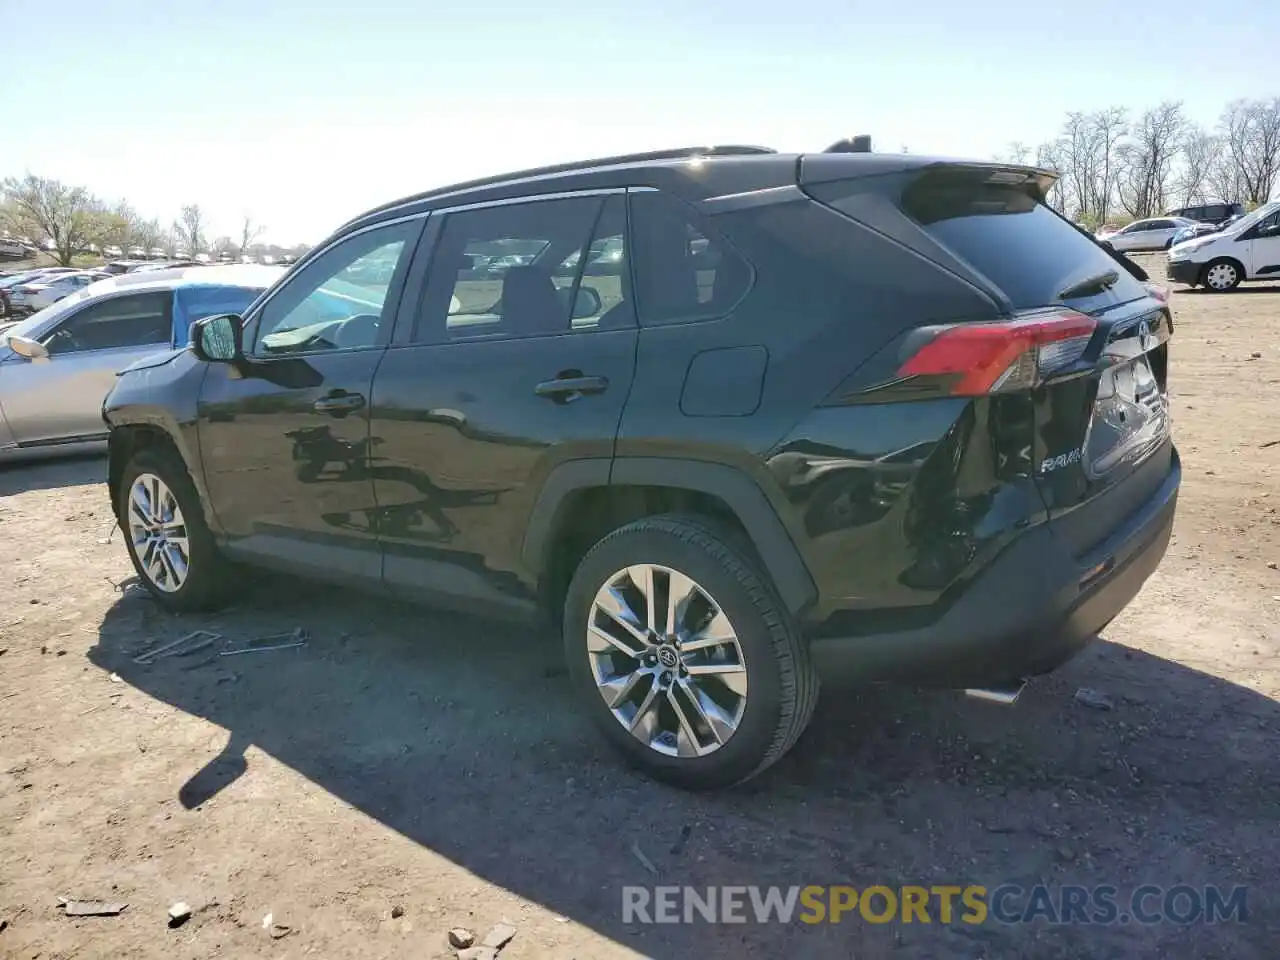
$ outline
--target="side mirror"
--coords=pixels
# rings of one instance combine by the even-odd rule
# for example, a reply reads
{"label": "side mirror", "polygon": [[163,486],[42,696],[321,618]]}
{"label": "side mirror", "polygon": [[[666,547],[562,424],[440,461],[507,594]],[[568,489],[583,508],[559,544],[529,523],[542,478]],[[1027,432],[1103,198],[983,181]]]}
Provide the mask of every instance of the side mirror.
{"label": "side mirror", "polygon": [[26,337],[18,336],[9,336],[8,341],[9,345],[16,354],[30,360],[39,360],[48,359],[49,351],[42,343]]}
{"label": "side mirror", "polygon": [[222,314],[204,318],[192,324],[189,339],[192,351],[198,359],[210,363],[239,363],[243,358],[242,336],[243,332],[243,319],[237,314]]}
{"label": "side mirror", "polygon": [[592,287],[580,286],[575,299],[572,319],[579,319],[596,316],[602,308],[602,300],[598,292]]}

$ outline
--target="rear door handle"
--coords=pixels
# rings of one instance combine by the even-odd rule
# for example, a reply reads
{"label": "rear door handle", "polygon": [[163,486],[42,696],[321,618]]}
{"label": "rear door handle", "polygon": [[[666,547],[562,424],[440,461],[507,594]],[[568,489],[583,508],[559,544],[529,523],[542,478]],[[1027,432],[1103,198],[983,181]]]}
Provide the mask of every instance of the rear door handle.
{"label": "rear door handle", "polygon": [[603,393],[608,388],[608,379],[601,376],[589,376],[576,375],[572,376],[562,376],[538,384],[535,388],[536,395],[549,398],[558,403],[567,403],[580,396]]}
{"label": "rear door handle", "polygon": [[342,392],[328,395],[315,401],[312,408],[318,412],[338,416],[363,408],[366,401],[362,395]]}

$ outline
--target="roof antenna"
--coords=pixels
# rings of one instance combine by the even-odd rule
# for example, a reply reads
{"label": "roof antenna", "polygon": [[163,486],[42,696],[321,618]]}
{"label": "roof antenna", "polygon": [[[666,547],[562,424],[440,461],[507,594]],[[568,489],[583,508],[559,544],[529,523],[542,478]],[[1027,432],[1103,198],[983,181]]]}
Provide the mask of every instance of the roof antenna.
{"label": "roof antenna", "polygon": [[863,134],[841,140],[828,147],[824,152],[829,153],[872,153],[871,135]]}

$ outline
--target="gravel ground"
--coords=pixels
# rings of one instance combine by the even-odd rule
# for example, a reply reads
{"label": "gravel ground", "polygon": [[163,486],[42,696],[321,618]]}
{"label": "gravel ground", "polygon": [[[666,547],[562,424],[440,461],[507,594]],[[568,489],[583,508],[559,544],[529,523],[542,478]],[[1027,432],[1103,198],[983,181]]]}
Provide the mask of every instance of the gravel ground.
{"label": "gravel ground", "polygon": [[[1280,939],[1280,571],[1280,346],[1280,286],[1222,296],[1176,292],[1172,392],[1185,478],[1174,542],[1165,563],[1132,607],[1085,654],[1005,708],[968,701],[956,693],[895,688],[827,689],[812,727],[792,754],[761,778],[733,792],[688,796],[623,771],[571,709],[553,644],[527,634],[286,579],[260,578],[234,608],[213,617],[168,617],[128,583],[130,571],[118,533],[112,541],[100,459],[0,468],[0,586],[7,601],[0,617],[0,957],[453,957],[445,932],[509,921],[518,929],[503,960],[635,957],[1221,958],[1270,960]],[[855,913],[839,924],[648,925],[623,922],[623,885],[685,885],[1069,885],[1247,886],[1247,922],[1064,924],[869,923]],[[200,656],[134,664],[134,653],[197,628],[249,638],[302,626],[313,638],[306,647],[201,662]],[[58,896],[128,903],[116,917],[64,917]],[[168,930],[165,911],[177,900],[191,904],[192,919]],[[1111,709],[1091,708],[1073,697],[1081,686],[1102,692]]]}

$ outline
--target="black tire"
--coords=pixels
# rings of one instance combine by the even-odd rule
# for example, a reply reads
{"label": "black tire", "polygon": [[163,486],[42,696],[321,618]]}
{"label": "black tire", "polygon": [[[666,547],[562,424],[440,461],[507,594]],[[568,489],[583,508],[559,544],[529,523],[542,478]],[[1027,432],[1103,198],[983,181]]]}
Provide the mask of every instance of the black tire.
{"label": "black tire", "polygon": [[[128,554],[140,581],[162,607],[173,612],[192,612],[212,609],[224,602],[234,585],[233,570],[221,553],[205,520],[202,503],[181,457],[172,449],[155,446],[140,450],[129,462],[122,473],[117,508]],[[151,474],[159,478],[171,491],[182,513],[189,547],[187,578],[177,590],[167,591],[159,588],[144,567],[134,548],[128,522],[131,491],[136,480],[143,474]]]}
{"label": "black tire", "polygon": [[[1234,291],[1239,285],[1243,277],[1243,271],[1241,265],[1235,260],[1223,257],[1212,261],[1206,264],[1200,279],[1205,289],[1214,293],[1222,293]],[[1233,275],[1233,279],[1226,285],[1215,285],[1209,281],[1211,274],[1216,268],[1229,267]]]}
{"label": "black tire", "polygon": [[[566,660],[576,695],[601,732],[631,765],[659,780],[687,789],[712,789],[740,783],[765,770],[791,748],[811,720],[820,688],[807,645],[775,590],[745,550],[699,517],[658,516],[639,520],[610,533],[587,553],[574,575],[567,594],[563,619]],[[593,677],[586,643],[588,619],[596,592],[618,571],[637,563],[650,563],[672,568],[692,578],[709,593],[732,623],[747,671],[748,695],[737,730],[715,751],[696,757],[667,756],[647,746],[625,729],[605,703]]]}

